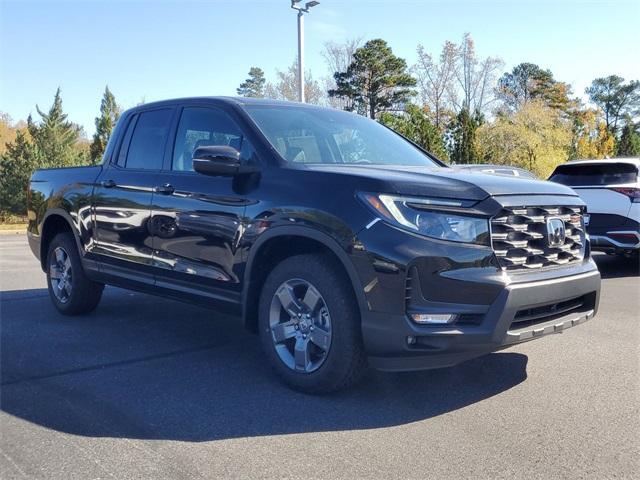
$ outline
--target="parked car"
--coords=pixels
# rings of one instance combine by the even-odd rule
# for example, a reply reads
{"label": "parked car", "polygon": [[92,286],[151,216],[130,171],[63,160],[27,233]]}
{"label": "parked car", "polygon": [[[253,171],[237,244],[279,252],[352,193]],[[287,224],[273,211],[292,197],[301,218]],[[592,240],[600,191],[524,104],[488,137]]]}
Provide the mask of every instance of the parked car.
{"label": "parked car", "polygon": [[617,254],[637,254],[640,250],[640,180],[639,175],[640,159],[615,159],[574,161],[558,166],[550,177],[551,181],[569,186],[577,192],[587,205],[588,215],[588,224],[587,229],[591,239],[592,249]]}
{"label": "parked car", "polygon": [[518,178],[537,179],[535,175],[529,171],[519,167],[501,165],[485,164],[459,164],[454,166],[455,169],[471,171],[484,173],[498,175],[509,176]]}
{"label": "parked car", "polygon": [[299,104],[255,99],[193,98],[145,104],[124,112],[110,140],[101,165],[36,171],[30,181],[28,241],[33,252],[40,260],[53,304],[64,315],[86,314],[98,306],[104,283],[202,304],[240,316],[248,329],[258,332],[268,360],[283,380],[295,388],[313,393],[342,389],[360,378],[367,365],[393,371],[444,367],[574,326],[596,315],[601,277],[591,257],[583,223],[584,204],[572,189],[549,182],[517,179],[453,170],[391,130],[356,114]]}

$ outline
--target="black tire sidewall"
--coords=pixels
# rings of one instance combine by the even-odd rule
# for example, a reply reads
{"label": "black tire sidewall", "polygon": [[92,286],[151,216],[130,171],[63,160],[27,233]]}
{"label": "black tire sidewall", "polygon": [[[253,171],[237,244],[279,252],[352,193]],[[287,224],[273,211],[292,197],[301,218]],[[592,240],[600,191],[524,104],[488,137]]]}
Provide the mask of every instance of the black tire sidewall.
{"label": "black tire sidewall", "polygon": [[[359,372],[353,371],[363,368],[363,352],[360,325],[359,310],[351,287],[332,260],[321,255],[298,255],[289,258],[277,265],[269,275],[262,289],[259,306],[259,326],[262,345],[266,355],[278,375],[288,384],[297,389],[312,393],[330,392],[348,385]],[[305,280],[314,286],[323,297],[331,318],[332,335],[330,348],[323,364],[315,371],[308,373],[294,371],[283,363],[275,349],[269,323],[269,312],[272,299],[277,289],[286,281],[295,278]]]}
{"label": "black tire sidewall", "polygon": [[[103,286],[94,282],[87,278],[84,272],[75,239],[71,233],[61,233],[56,235],[50,243],[48,248],[46,260],[46,271],[47,285],[50,297],[54,305],[58,311],[66,315],[75,315],[87,312],[93,310],[99,301]],[[70,297],[68,301],[63,303],[54,295],[50,274],[50,269],[51,257],[54,251],[58,247],[63,248],[70,259],[72,271],[72,289]]]}

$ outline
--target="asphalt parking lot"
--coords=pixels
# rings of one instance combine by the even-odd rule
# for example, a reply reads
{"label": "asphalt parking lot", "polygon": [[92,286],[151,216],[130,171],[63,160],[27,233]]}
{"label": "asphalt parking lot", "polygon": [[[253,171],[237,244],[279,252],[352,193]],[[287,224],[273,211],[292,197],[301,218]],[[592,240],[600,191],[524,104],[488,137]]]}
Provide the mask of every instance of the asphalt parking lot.
{"label": "asphalt parking lot", "polygon": [[239,322],[193,306],[108,287],[97,311],[87,317],[69,318],[58,315],[48,300],[44,276],[27,246],[25,235],[0,235],[1,344],[0,437],[0,477],[73,479],[206,478],[637,478],[640,471],[640,279],[637,265],[628,259],[596,255],[603,277],[601,308],[596,319],[565,332],[487,356],[450,369],[402,374],[371,372],[361,386],[337,395],[319,398],[295,393],[279,384],[263,360],[257,338],[244,332]]}

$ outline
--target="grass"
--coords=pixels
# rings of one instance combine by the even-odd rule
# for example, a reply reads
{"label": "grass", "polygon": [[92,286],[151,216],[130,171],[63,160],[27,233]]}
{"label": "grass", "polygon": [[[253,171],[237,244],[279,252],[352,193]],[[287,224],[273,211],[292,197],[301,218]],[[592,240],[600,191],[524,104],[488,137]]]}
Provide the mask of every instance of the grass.
{"label": "grass", "polygon": [[4,223],[0,223],[0,232],[3,231],[26,231],[27,225],[26,223],[14,223],[10,224]]}
{"label": "grass", "polygon": [[27,218],[21,215],[17,215],[5,212],[0,212],[0,232],[15,231],[25,231],[27,227]]}

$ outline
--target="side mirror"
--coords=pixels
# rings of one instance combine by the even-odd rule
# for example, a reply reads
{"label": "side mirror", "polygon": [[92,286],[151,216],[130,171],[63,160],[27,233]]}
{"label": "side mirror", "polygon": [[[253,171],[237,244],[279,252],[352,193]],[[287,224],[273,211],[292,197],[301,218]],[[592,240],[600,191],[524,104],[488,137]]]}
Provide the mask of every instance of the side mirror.
{"label": "side mirror", "polygon": [[201,174],[216,176],[233,176],[241,174],[256,172],[256,167],[241,164],[240,153],[236,148],[228,146],[203,146],[198,148],[194,151],[192,160],[194,170]]}

